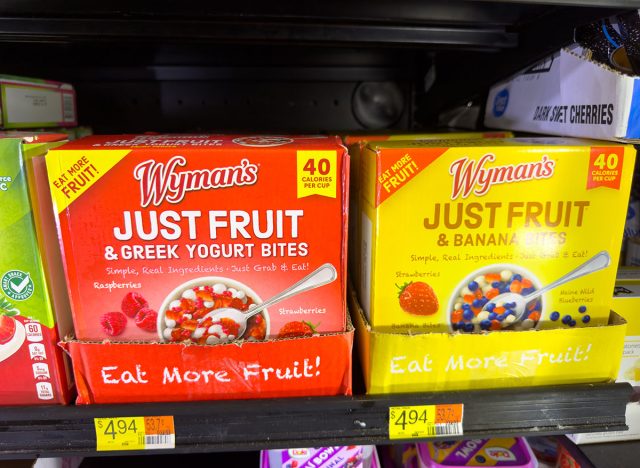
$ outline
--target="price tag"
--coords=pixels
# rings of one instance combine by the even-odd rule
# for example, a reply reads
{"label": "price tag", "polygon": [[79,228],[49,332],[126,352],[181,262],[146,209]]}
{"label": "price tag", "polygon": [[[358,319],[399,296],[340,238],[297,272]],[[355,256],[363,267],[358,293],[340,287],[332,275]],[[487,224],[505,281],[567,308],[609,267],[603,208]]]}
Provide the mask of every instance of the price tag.
{"label": "price tag", "polygon": [[172,416],[155,416],[153,417],[133,417],[111,418],[94,418],[97,444],[97,451],[143,450],[156,449],[175,449],[175,430]]}
{"label": "price tag", "polygon": [[389,439],[406,439],[423,438],[447,436],[458,436],[463,434],[463,404],[451,404],[445,405],[402,406],[389,407]]}

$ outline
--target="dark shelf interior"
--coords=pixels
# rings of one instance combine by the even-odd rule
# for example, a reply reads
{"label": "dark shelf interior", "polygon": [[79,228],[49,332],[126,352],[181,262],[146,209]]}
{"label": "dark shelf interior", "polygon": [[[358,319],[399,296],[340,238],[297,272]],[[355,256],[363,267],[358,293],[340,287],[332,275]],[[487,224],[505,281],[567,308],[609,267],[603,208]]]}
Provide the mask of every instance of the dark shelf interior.
{"label": "dark shelf interior", "polygon": [[596,468],[631,468],[638,465],[638,453],[640,453],[640,441],[629,441],[625,442],[616,442],[595,444],[581,445],[580,450],[586,455]]}
{"label": "dark shelf interior", "polygon": [[326,2],[210,2],[189,0],[184,2],[119,1],[97,4],[91,2],[26,0],[3,2],[0,6],[0,58],[3,72],[72,82],[78,91],[80,121],[100,133],[155,131],[300,132],[404,131],[435,128],[440,111],[471,100],[482,103],[488,85],[573,40],[573,27],[640,5],[640,1],[588,2],[559,1],[511,2],[418,0]]}

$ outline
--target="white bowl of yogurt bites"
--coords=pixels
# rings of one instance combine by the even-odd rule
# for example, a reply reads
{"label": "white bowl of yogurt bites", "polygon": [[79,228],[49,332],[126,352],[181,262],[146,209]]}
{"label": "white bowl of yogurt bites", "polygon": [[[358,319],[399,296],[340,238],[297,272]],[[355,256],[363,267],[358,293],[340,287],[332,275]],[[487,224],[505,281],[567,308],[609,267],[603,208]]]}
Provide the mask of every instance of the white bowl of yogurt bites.
{"label": "white bowl of yogurt bites", "polygon": [[261,299],[252,289],[237,281],[223,277],[201,277],[186,282],[176,288],[165,298],[158,313],[157,331],[161,341],[169,343],[188,343],[212,345],[229,342],[238,339],[258,341],[264,340],[269,334],[269,316],[266,309],[248,320],[246,330],[242,336],[237,336],[239,325],[232,320],[224,318],[217,321],[210,313],[218,309],[230,307],[245,312],[261,303]]}
{"label": "white bowl of yogurt bites", "polygon": [[523,330],[535,328],[541,319],[543,310],[543,298],[539,297],[527,303],[523,314],[519,318],[515,312],[515,302],[507,303],[493,300],[501,294],[512,293],[528,296],[542,287],[540,281],[530,272],[521,266],[510,264],[492,264],[477,270],[465,277],[458,285],[451,296],[447,308],[447,316],[449,324],[451,330],[463,333],[484,332],[502,330]]}

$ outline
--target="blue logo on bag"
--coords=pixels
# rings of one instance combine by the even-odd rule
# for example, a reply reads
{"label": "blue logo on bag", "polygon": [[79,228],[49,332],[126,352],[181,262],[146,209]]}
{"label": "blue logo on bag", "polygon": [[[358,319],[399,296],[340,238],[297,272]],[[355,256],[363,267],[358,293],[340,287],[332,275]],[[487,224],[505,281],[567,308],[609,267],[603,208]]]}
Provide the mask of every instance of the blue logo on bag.
{"label": "blue logo on bag", "polygon": [[498,93],[495,97],[493,107],[493,115],[496,117],[501,117],[505,112],[507,108],[509,99],[509,91],[505,88]]}

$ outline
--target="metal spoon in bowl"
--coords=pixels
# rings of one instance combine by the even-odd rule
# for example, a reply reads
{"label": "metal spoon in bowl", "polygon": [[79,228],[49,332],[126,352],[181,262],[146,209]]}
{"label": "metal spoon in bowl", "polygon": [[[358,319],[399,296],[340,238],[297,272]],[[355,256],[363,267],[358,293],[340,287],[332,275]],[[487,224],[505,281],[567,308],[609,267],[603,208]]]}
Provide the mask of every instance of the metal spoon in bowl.
{"label": "metal spoon in bowl", "polygon": [[573,270],[557,280],[538,290],[525,296],[515,293],[509,292],[500,294],[485,304],[482,310],[486,312],[488,304],[504,303],[515,303],[515,307],[511,308],[514,313],[516,321],[520,320],[524,313],[527,304],[549,291],[561,285],[578,278],[587,275],[605,268],[609,266],[611,260],[608,252],[602,251]]}
{"label": "metal spoon in bowl", "polygon": [[237,334],[234,339],[241,337],[245,333],[247,325],[247,321],[267,308],[281,301],[302,293],[333,282],[337,277],[337,272],[332,264],[328,263],[321,266],[317,269],[280,293],[250,310],[246,313],[234,308],[229,307],[221,308],[214,310],[205,315],[202,319],[212,318],[214,322],[219,321],[223,318],[228,318],[239,324],[239,328]]}

